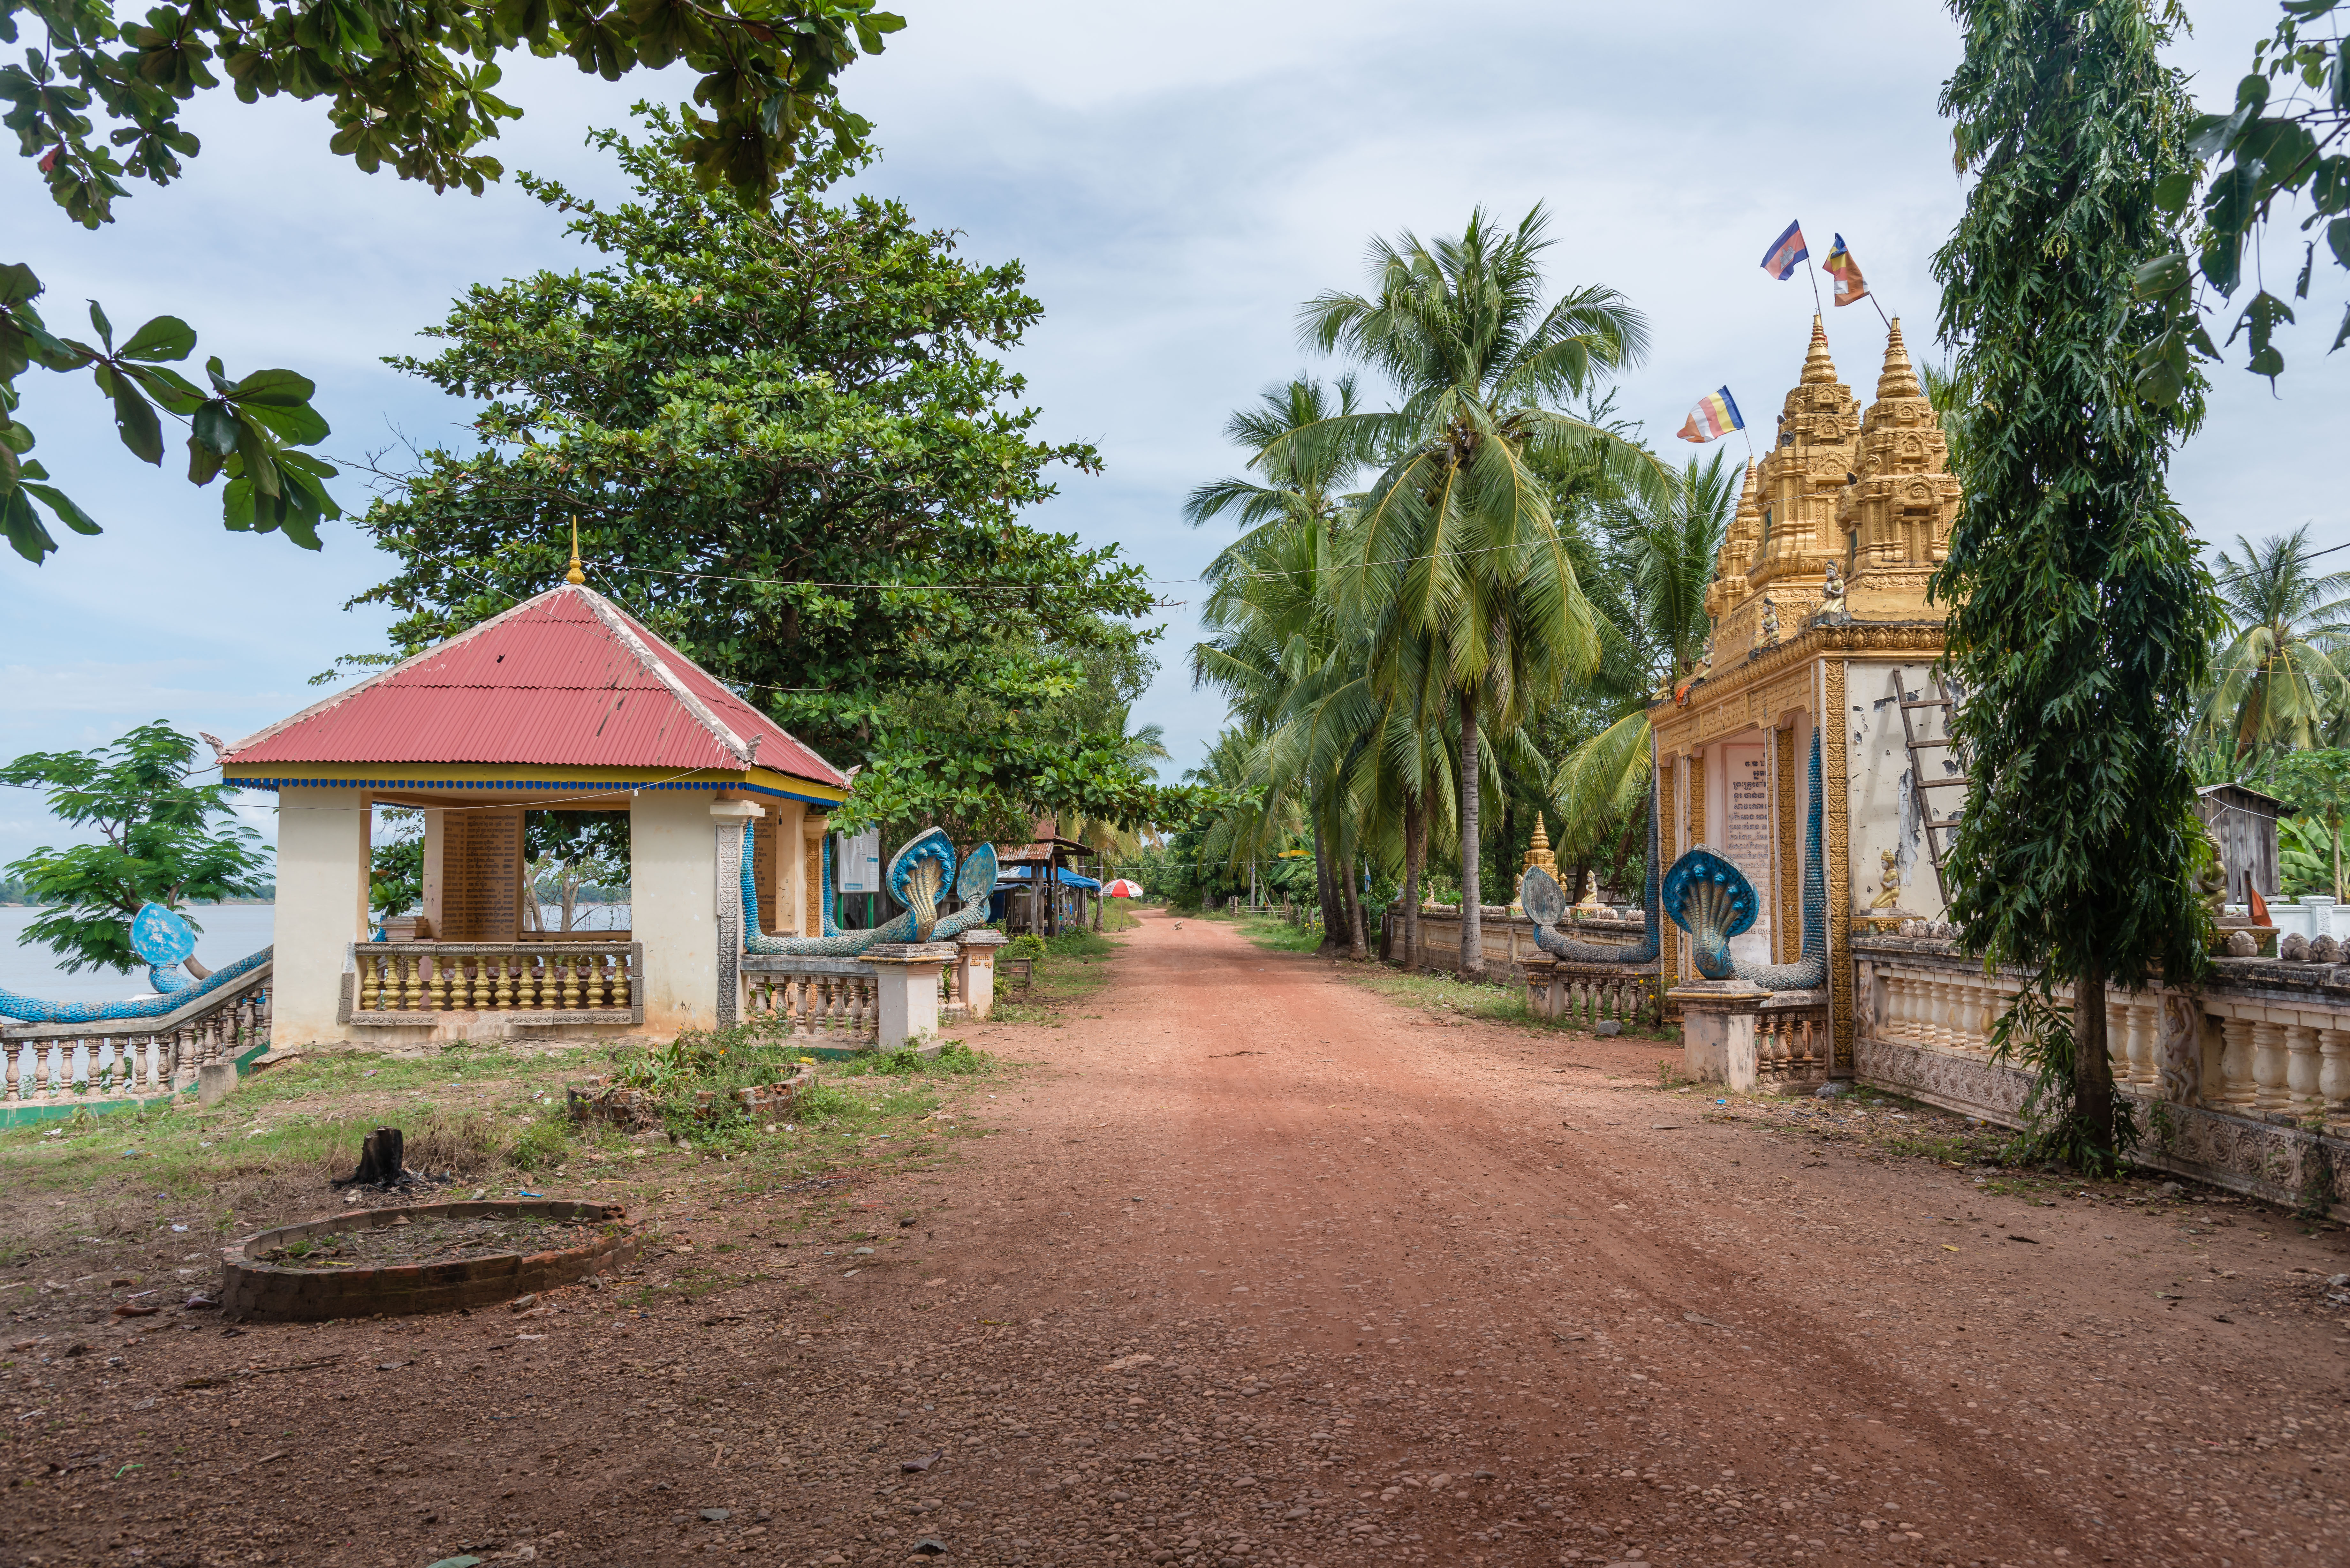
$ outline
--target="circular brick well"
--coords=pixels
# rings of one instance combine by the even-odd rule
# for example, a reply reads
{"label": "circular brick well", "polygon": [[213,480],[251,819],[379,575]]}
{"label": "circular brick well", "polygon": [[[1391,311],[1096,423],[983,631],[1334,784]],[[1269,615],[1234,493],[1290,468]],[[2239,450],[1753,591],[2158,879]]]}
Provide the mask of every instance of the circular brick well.
{"label": "circular brick well", "polygon": [[[430,1313],[491,1304],[620,1268],[635,1261],[639,1241],[619,1205],[555,1199],[415,1204],[351,1211],[260,1233],[224,1249],[223,1307],[229,1317],[306,1321]],[[528,1254],[508,1253],[446,1261],[332,1268],[259,1261],[272,1250],[307,1237],[356,1230],[390,1228],[400,1215],[410,1219],[537,1218],[574,1223],[576,1245]]]}

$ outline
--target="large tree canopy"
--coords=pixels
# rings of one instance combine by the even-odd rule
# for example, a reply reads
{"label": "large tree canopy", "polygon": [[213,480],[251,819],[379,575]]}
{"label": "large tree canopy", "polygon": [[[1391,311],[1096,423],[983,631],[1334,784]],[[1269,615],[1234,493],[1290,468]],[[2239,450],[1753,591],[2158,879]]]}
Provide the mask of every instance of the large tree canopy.
{"label": "large tree canopy", "polygon": [[[0,43],[26,42],[22,63],[0,64],[0,116],[68,215],[93,229],[110,220],[127,177],[168,184],[200,147],[180,120],[181,105],[224,84],[245,104],[278,95],[330,100],[331,148],[370,173],[386,165],[438,191],[460,184],[477,194],[504,171],[496,159],[475,150],[522,110],[494,96],[504,54],[564,55],[607,78],[681,62],[700,74],[690,111],[669,142],[705,187],[729,186],[755,202],[773,193],[801,143],[816,134],[854,151],[870,127],[837,102],[837,74],[905,23],[865,0],[197,0],[155,5],[127,23],[106,0],[0,0]],[[0,535],[36,565],[57,546],[35,504],[77,533],[101,530],[28,453],[35,435],[17,417],[20,376],[33,364],[59,373],[90,369],[99,392],[111,400],[122,442],[141,461],[161,465],[165,447],[157,410],[188,421],[189,481],[201,486],[224,472],[224,521],[232,531],[274,531],[316,550],[317,521],[340,514],[323,484],[336,471],[298,448],[323,439],[328,425],[308,405],[311,382],[286,369],[232,379],[213,360],[209,393],[167,368],[192,352],[197,335],[177,317],[156,317],[116,350],[100,308],[90,306],[96,345],[58,337],[32,303],[44,286],[26,266],[0,265]]]}
{"label": "large tree canopy", "polygon": [[526,174],[525,186],[608,259],[594,272],[540,275],[473,289],[435,331],[442,353],[394,362],[456,396],[484,400],[476,449],[426,451],[361,524],[400,569],[356,600],[395,607],[394,647],[411,653],[562,580],[575,517],[590,580],[836,762],[872,766],[876,813],[895,823],[939,815],[974,831],[1005,831],[1031,810],[1130,821],[1154,809],[1148,774],[1126,754],[1123,710],[1149,678],[1144,634],[1128,622],[1153,606],[1138,566],[1018,521],[1022,509],[1054,494],[1047,469],[1098,467],[1093,448],[1039,441],[1023,383],[996,359],[1041,314],[1016,263],[976,266],[893,201],[827,202],[822,192],[854,161],[837,151],[804,161],[772,207],[704,189],[664,151],[675,124],[656,110],[653,145],[598,135],[639,184],[638,200],[608,209]]}

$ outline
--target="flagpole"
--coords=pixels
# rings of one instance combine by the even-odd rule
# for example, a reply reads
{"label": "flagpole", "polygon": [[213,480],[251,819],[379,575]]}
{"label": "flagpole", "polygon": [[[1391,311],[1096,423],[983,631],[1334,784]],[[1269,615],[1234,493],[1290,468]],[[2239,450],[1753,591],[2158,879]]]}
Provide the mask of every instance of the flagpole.
{"label": "flagpole", "polygon": [[1866,295],[1872,304],[1878,311],[1881,320],[1890,332],[1890,322],[1881,304],[1872,291]]}
{"label": "flagpole", "polygon": [[1825,313],[1816,282],[1816,272],[1810,259],[1806,248],[1805,258],[1805,265],[1808,278],[1814,295],[1816,313],[1824,317]]}

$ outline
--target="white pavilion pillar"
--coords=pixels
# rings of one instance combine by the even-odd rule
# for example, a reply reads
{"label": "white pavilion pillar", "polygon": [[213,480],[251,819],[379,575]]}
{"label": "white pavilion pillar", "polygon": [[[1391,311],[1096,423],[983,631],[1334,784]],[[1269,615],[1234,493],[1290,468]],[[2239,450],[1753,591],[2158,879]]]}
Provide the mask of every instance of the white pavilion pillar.
{"label": "white pavilion pillar", "polygon": [[366,790],[286,786],[278,792],[276,883],[274,914],[271,1043],[274,1050],[341,1041],[344,1034],[337,1014],[351,943],[367,936],[372,803]]}
{"label": "white pavilion pillar", "polygon": [[645,1034],[660,1039],[685,1028],[718,1027],[717,845],[710,794],[696,790],[640,790],[629,799],[632,939],[643,944]]}

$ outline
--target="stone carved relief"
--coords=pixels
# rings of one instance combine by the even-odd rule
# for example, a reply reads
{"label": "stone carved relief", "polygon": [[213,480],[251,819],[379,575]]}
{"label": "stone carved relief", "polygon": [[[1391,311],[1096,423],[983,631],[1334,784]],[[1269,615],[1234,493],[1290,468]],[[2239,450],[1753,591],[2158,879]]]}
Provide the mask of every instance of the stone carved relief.
{"label": "stone carved relief", "polygon": [[2158,1055],[2159,1081],[2164,1099],[2175,1105],[2190,1106],[2200,1104],[2199,1082],[2202,1044],[2203,1012],[2199,998],[2189,992],[2166,992],[2160,997]]}

